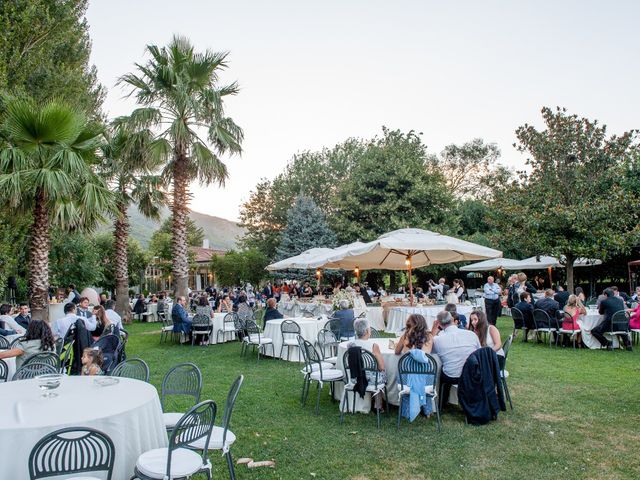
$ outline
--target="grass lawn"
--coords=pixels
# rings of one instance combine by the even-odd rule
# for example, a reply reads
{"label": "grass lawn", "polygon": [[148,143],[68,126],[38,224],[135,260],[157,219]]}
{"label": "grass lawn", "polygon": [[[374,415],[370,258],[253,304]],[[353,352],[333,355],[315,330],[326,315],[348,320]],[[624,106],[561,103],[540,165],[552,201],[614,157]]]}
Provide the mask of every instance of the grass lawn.
{"label": "grass lawn", "polygon": [[[313,414],[313,387],[306,409],[299,406],[302,378],[297,364],[265,358],[256,363],[255,356],[240,357],[240,344],[236,342],[205,347],[159,344],[159,324],[136,324],[129,327],[128,357],[142,357],[151,368],[151,382],[159,389],[163,377],[170,367],[181,362],[193,362],[202,370],[204,381],[202,399],[214,399],[218,405],[220,418],[228,388],[237,375],[243,374],[245,379],[232,419],[231,428],[238,438],[232,449],[234,459],[250,457],[256,460],[275,460],[276,468],[247,469],[244,465],[236,466],[237,478],[284,479],[378,479],[382,478],[449,479],[640,479],[640,463],[636,449],[640,446],[640,353],[560,349],[515,340],[510,352],[507,366],[514,409],[500,414],[498,421],[482,427],[467,426],[459,409],[450,407],[444,411],[442,432],[438,435],[435,420],[418,417],[412,425],[403,421],[400,431],[396,430],[394,407],[389,418],[383,417],[381,430],[376,428],[375,415],[346,415],[344,424],[340,424],[338,406],[330,401],[327,387],[322,396],[319,416]],[[229,478],[223,458],[213,454],[214,478]],[[503,317],[498,322],[504,339],[511,331],[512,319]]]}

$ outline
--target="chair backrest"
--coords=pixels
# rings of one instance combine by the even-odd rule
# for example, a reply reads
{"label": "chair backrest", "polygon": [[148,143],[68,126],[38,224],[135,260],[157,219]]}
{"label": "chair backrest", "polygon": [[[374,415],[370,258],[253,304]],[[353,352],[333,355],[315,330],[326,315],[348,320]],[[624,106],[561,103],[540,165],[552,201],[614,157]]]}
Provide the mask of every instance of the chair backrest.
{"label": "chair backrest", "polygon": [[32,379],[39,375],[50,374],[54,374],[59,373],[58,369],[47,363],[42,363],[35,362],[23,365],[16,371],[13,377],[13,380],[21,380]]}
{"label": "chair backrest", "polygon": [[7,349],[9,349],[10,345],[10,343],[6,337],[2,336],[0,336],[0,350]]}
{"label": "chair backrest", "polygon": [[518,309],[514,307],[510,308],[512,318],[514,322],[514,324],[519,325],[519,326],[524,324],[524,316],[522,312]]}
{"label": "chair backrest", "polygon": [[384,338],[380,332],[375,328],[374,327],[370,327],[370,338]]}
{"label": "chair backrest", "polygon": [[239,332],[245,330],[246,324],[246,322],[237,315],[234,314],[234,313],[230,313],[226,315],[225,316],[223,320],[226,323],[230,323],[231,321],[234,325],[235,330]]}
{"label": "chair backrest", "polygon": [[180,448],[189,448],[189,444],[205,438],[204,446],[202,456],[204,465],[207,461],[208,449],[211,435],[215,422],[217,407],[215,403],[211,400],[206,400],[192,407],[188,412],[184,414],[176,424],[170,436],[168,450],[166,476],[163,478],[174,478],[170,476],[171,470],[172,452]]}
{"label": "chair backrest", "polygon": [[[375,372],[375,385],[379,384],[378,379],[379,371],[377,359],[373,355],[371,352],[363,348],[360,348],[363,370],[366,371]],[[345,375],[346,380],[351,381],[350,373],[349,360],[349,351],[347,350],[343,356],[343,364]]]}
{"label": "chair backrest", "polygon": [[54,352],[42,352],[34,355],[28,358],[22,365],[27,365],[33,363],[44,363],[48,364],[57,369],[61,368],[60,367],[60,357]]}
{"label": "chair backrest", "polygon": [[[321,354],[317,351],[313,344],[299,336],[298,340],[300,344],[300,338],[303,342],[304,349],[306,353],[305,359],[307,363],[308,371],[319,371],[322,379],[322,364],[323,358]],[[317,368],[312,366],[317,363]]]}
{"label": "chair backrest", "polygon": [[563,310],[563,318],[565,322],[570,323],[572,327],[577,327],[575,328],[567,328],[563,324],[562,328],[565,330],[579,331],[580,329],[573,321],[573,316],[567,312]]}
{"label": "chair backrest", "polygon": [[244,380],[244,376],[240,375],[233,383],[230,388],[229,392],[228,392],[224,409],[222,425],[223,431],[223,439],[222,448],[225,449],[226,440],[227,432],[229,428],[231,418],[235,403],[241,387]]}
{"label": "chair backrest", "polygon": [[324,359],[325,356],[325,347],[328,345],[335,345],[338,343],[337,339],[335,335],[331,330],[325,329],[321,329],[317,335],[317,344]]}
{"label": "chair backrest", "polygon": [[105,434],[97,430],[86,427],[69,427],[50,433],[37,442],[29,455],[29,474],[31,480],[36,480],[49,477],[86,472],[107,471],[107,480],[111,480],[116,452],[112,440]]}
{"label": "chair backrest", "polygon": [[510,335],[505,341],[502,347],[504,354],[505,360],[505,362],[508,356],[508,353],[512,344],[513,339],[513,335]]}
{"label": "chair backrest", "polygon": [[281,323],[280,327],[283,340],[285,340],[291,337],[294,338],[301,333],[301,329],[299,325],[295,321],[289,320],[285,320]]}
{"label": "chair backrest", "polygon": [[15,347],[17,344],[23,340],[24,340],[24,337],[18,337],[20,338],[16,338],[11,341],[10,344],[9,348],[11,349]]}
{"label": "chair backrest", "polygon": [[539,309],[534,309],[533,314],[533,318],[536,329],[545,328],[552,328],[551,320],[547,312],[543,310]]}
{"label": "chair backrest", "polygon": [[255,320],[255,317],[253,309],[251,309],[248,305],[244,304],[240,304],[238,308],[238,312],[236,314],[240,319],[244,321],[251,320]]}
{"label": "chair backrest", "polygon": [[297,339],[300,351],[302,352],[304,363],[305,361],[305,366],[308,370],[305,371],[310,372],[311,372],[311,367],[306,350],[304,338],[300,335],[297,335]]}
{"label": "chair backrest", "polygon": [[161,388],[161,404],[164,412],[166,405],[165,397],[168,395],[175,396],[189,396],[194,398],[194,404],[199,402],[202,386],[202,374],[198,367],[192,363],[183,363],[173,367],[164,377]]}
{"label": "chair backrest", "polygon": [[611,319],[611,332],[628,332],[630,327],[629,328],[630,317],[628,312],[624,310],[619,311],[615,312]]}
{"label": "chair backrest", "polygon": [[425,355],[428,361],[424,363],[416,361],[411,354],[411,352],[406,352],[400,359],[398,363],[398,383],[402,386],[407,385],[407,375],[433,375],[432,384],[435,392],[437,392],[437,387],[439,380],[439,370],[438,365],[434,357],[425,353]]}
{"label": "chair backrest", "polygon": [[326,329],[330,330],[334,334],[337,339],[341,338],[341,324],[340,320],[335,318],[330,318],[325,324],[323,328]]}
{"label": "chair backrest", "polygon": [[129,378],[149,382],[150,371],[148,366],[142,359],[135,358],[131,359],[128,359],[118,364],[111,373],[111,376]]}
{"label": "chair backrest", "polygon": [[[260,328],[259,327],[254,321],[250,320],[248,320],[245,324],[245,329],[249,337],[249,340],[254,341],[254,340],[259,342],[257,343],[260,343],[260,338],[262,333]],[[250,337],[255,336],[252,338]]]}
{"label": "chair backrest", "polygon": [[0,360],[0,382],[6,382],[8,378],[8,365],[2,360]]}
{"label": "chair backrest", "polygon": [[200,314],[197,314],[193,317],[192,322],[192,327],[209,327],[210,325],[210,318],[204,315]]}
{"label": "chair backrest", "polygon": [[98,347],[102,351],[103,359],[103,364],[102,368],[103,372],[108,373],[118,364],[118,355],[121,344],[121,340],[119,335],[109,334],[103,336],[93,343],[92,347]]}

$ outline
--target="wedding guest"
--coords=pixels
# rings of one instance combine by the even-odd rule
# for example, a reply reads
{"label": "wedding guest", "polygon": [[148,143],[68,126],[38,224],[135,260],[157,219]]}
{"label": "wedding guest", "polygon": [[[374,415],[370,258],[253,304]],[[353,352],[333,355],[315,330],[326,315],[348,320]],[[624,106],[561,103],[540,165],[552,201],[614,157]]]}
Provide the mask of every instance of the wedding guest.
{"label": "wedding guest", "polygon": [[0,307],[0,322],[4,323],[3,329],[8,331],[12,331],[14,333],[5,333],[9,335],[17,333],[18,334],[23,334],[26,332],[26,328],[16,322],[16,320],[10,315],[11,311],[11,305],[7,304],[2,304]]}
{"label": "wedding guest", "polygon": [[[355,334],[355,339],[348,344],[348,348],[355,347],[359,347],[372,353],[377,362],[378,370],[377,374],[373,371],[366,371],[365,374],[369,385],[375,385],[377,379],[377,384],[386,384],[387,380],[386,376],[384,360],[378,344],[369,342],[371,334],[370,325],[367,319],[361,318],[354,321],[353,327]],[[382,409],[382,395],[375,395],[374,400],[376,409]]]}
{"label": "wedding guest", "polygon": [[534,309],[545,311],[548,315],[551,323],[548,327],[557,328],[558,313],[560,310],[560,306],[558,302],[553,298],[555,293],[552,289],[546,289],[543,298],[535,302]]}
{"label": "wedding guest", "polygon": [[500,296],[502,291],[499,285],[495,283],[495,280],[493,276],[489,276],[486,283],[483,288],[483,295],[488,322],[493,325],[495,325],[501,309],[501,305]]}
{"label": "wedding guest", "polygon": [[[145,300],[144,295],[140,294],[139,294],[133,308],[133,312],[140,321],[142,318],[142,314],[145,312],[146,308]],[[157,312],[160,313],[162,312]]]}
{"label": "wedding guest", "polygon": [[630,315],[630,329],[640,329],[640,303],[638,303],[638,305],[633,309],[629,309]]}
{"label": "wedding guest", "polygon": [[92,314],[96,322],[96,327],[92,333],[92,336],[96,339],[101,337],[105,335],[112,334],[119,335],[119,327],[112,323],[103,306],[98,305],[93,308]]}
{"label": "wedding guest", "polygon": [[52,332],[47,322],[39,320],[32,320],[29,324],[25,336],[9,350],[0,351],[0,359],[16,357],[16,369],[19,369],[28,359],[37,354],[44,352],[55,351],[55,343]]}
{"label": "wedding guest", "polygon": [[563,285],[558,284],[557,287],[557,292],[554,296],[554,300],[556,300],[557,301],[559,305],[559,309],[564,309],[570,295],[570,292],[566,291],[566,290]]}
{"label": "wedding guest", "polygon": [[309,298],[313,297],[313,290],[308,281],[304,283],[301,293],[302,298]]}
{"label": "wedding guest", "polygon": [[25,329],[27,328],[30,321],[31,321],[31,317],[29,314],[29,307],[27,303],[20,303],[18,315],[14,318],[15,322]]}
{"label": "wedding guest", "polygon": [[445,305],[444,310],[450,312],[453,317],[456,324],[458,328],[465,329],[467,328],[467,320],[466,316],[457,312],[457,308],[455,304],[450,303]]}
{"label": "wedding guest", "polygon": [[195,306],[196,315],[202,315],[210,318],[214,318],[214,313],[212,308],[206,295],[201,295],[198,300],[196,307]]}
{"label": "wedding guest", "polygon": [[460,303],[464,302],[464,294],[465,290],[464,283],[461,279],[454,279],[453,282],[453,291],[458,299],[458,303]]}
{"label": "wedding guest", "polygon": [[583,304],[586,302],[586,298],[584,292],[582,288],[578,286],[579,287],[575,287],[575,294],[578,298]]}
{"label": "wedding guest", "polygon": [[86,297],[80,297],[79,304],[78,302],[77,309],[77,315],[81,317],[86,318],[90,317],[92,314],[89,310],[88,308],[89,304],[89,299]]}
{"label": "wedding guest", "polygon": [[469,323],[469,330],[473,331],[478,337],[481,347],[489,346],[497,353],[500,369],[503,370],[505,365],[505,354],[502,345],[500,333],[496,327],[488,323],[486,316],[483,311],[475,311],[470,314]]}
{"label": "wedding guest", "polygon": [[264,321],[265,323],[270,320],[275,320],[283,318],[283,314],[277,310],[277,301],[273,298],[269,298],[266,303],[267,305],[266,310],[264,316]]}
{"label": "wedding guest", "polygon": [[52,330],[55,338],[65,338],[67,332],[71,326],[79,319],[83,321],[87,330],[93,332],[97,326],[95,317],[85,318],[76,315],[76,305],[71,302],[65,304],[63,308],[65,316],[58,319],[54,322]]}
{"label": "wedding guest", "polygon": [[81,359],[82,365],[81,376],[93,376],[102,374],[103,356],[101,350],[97,347],[89,347],[84,349]]}
{"label": "wedding guest", "polygon": [[582,303],[576,295],[570,295],[564,308],[563,311],[570,315],[570,319],[565,316],[562,323],[562,329],[577,331],[576,344],[581,345],[581,335],[580,328],[577,322],[580,316],[587,314],[586,310]]}
{"label": "wedding guest", "polygon": [[527,342],[527,339],[529,330],[534,330],[535,326],[533,318],[533,312],[534,308],[532,303],[531,294],[525,291],[520,294],[520,301],[513,307],[522,313],[523,317],[523,323],[524,335],[523,342]]}
{"label": "wedding guest", "polygon": [[111,299],[106,302],[104,307],[106,316],[109,318],[110,322],[120,329],[122,328],[122,322],[121,317],[115,310],[116,304],[116,300]]}
{"label": "wedding guest", "polygon": [[177,297],[171,313],[174,326],[173,331],[176,333],[181,332],[189,336],[189,340],[191,339],[192,321],[189,317],[185,308],[186,302],[186,297],[182,296]]}
{"label": "wedding guest", "polygon": [[343,338],[350,338],[354,336],[353,324],[355,318],[353,309],[351,308],[348,299],[342,299],[339,303],[339,310],[335,311],[333,317],[340,320],[340,336]]}
{"label": "wedding guest", "polygon": [[[612,343],[604,336],[605,332],[610,331],[612,318],[615,313],[625,309],[625,306],[622,298],[615,296],[614,291],[610,288],[606,288],[604,292],[605,299],[600,303],[599,310],[600,315],[604,315],[604,319],[601,323],[591,330],[592,335],[599,341],[602,347],[611,350],[613,347]],[[623,342],[627,350],[631,351],[632,347],[630,341],[628,333],[627,335],[621,335],[623,339]]]}
{"label": "wedding guest", "polygon": [[223,299],[219,302],[218,312],[223,313],[229,313],[233,312],[233,304],[228,294],[224,294]]}

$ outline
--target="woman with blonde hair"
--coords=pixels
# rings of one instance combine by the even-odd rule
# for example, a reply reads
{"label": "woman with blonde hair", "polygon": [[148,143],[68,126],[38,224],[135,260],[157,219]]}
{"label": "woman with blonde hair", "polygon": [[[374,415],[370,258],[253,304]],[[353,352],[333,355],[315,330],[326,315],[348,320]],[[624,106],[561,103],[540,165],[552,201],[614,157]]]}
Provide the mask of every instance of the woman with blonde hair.
{"label": "woman with blonde hair", "polygon": [[572,318],[568,318],[565,314],[562,324],[562,329],[567,330],[578,331],[576,338],[577,344],[581,345],[581,338],[580,327],[577,322],[580,316],[584,315],[587,313],[585,308],[577,295],[571,294],[568,299],[567,302],[563,310]]}

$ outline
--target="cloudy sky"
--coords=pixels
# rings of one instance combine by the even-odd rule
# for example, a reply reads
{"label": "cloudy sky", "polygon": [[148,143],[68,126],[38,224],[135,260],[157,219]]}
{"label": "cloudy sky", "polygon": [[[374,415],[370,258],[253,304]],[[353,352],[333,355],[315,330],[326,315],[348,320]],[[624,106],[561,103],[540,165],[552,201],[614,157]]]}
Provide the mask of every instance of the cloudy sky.
{"label": "cloudy sky", "polygon": [[244,155],[225,159],[231,175],[225,188],[194,186],[193,210],[236,221],[241,203],[261,177],[273,178],[296,152],[331,146],[351,136],[369,138],[381,132],[381,126],[421,132],[431,152],[440,152],[445,145],[479,137],[499,145],[505,165],[519,166],[525,159],[512,148],[515,128],[526,122],[539,125],[541,106],[566,106],[571,112],[601,120],[613,133],[639,127],[640,39],[636,23],[640,15],[640,2],[556,1],[459,1],[452,2],[408,0],[388,1],[360,0],[287,1],[141,0],[91,0],[88,16],[93,44],[92,60],[98,68],[100,81],[110,90],[104,107],[111,117],[128,113],[134,105],[114,83],[120,75],[133,70],[135,62],[144,62],[145,44],[166,44],[174,32],[189,36],[197,48],[230,51],[230,67],[222,80],[240,82],[241,94],[228,102],[228,112],[245,130]]}

